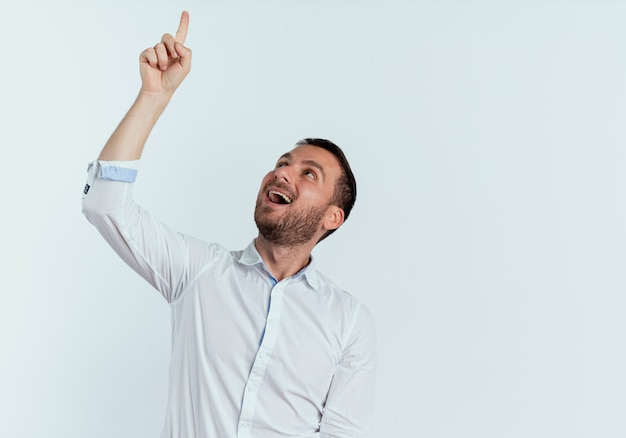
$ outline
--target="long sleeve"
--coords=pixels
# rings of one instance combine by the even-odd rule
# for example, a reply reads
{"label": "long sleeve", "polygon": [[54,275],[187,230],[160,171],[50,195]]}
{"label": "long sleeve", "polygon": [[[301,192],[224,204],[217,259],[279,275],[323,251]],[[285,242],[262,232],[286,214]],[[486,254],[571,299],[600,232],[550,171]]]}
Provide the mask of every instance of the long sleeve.
{"label": "long sleeve", "polygon": [[320,438],[360,438],[369,437],[373,415],[373,405],[375,385],[376,357],[376,341],[374,325],[372,318],[365,306],[361,305],[345,349],[334,374],[323,413],[320,428]]}
{"label": "long sleeve", "polygon": [[94,225],[109,244],[122,259],[161,293],[170,302],[174,301],[211,257],[211,247],[205,243],[176,232],[159,221],[135,203],[132,192],[136,171],[136,162],[116,162],[96,161],[90,165],[88,178],[83,197],[83,212],[89,221]]}

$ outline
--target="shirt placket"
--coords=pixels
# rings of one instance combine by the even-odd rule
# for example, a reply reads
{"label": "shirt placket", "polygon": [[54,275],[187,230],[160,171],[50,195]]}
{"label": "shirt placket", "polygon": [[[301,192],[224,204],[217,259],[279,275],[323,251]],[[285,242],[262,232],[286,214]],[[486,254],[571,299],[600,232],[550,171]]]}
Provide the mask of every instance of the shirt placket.
{"label": "shirt placket", "polygon": [[237,436],[239,438],[246,438],[251,437],[258,398],[259,388],[263,380],[276,343],[279,329],[282,310],[284,290],[288,280],[283,280],[275,285],[271,292],[270,303],[266,321],[264,335],[258,350],[247,381],[244,391]]}

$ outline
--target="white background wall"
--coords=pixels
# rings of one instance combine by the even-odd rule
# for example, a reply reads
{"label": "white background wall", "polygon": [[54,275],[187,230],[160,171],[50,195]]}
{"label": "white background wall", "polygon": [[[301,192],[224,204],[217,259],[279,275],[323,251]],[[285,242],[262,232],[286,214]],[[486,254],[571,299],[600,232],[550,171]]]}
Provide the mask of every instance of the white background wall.
{"label": "white background wall", "polygon": [[193,69],[150,138],[137,185],[137,196],[143,205],[180,230],[239,250],[256,234],[251,212],[260,180],[279,155],[304,136],[328,137],[344,147],[359,181],[359,200],[347,225],[315,251],[321,270],[369,306],[377,321],[380,349],[375,437],[626,437],[626,319],[625,234],[626,6],[619,1],[294,1],[26,1],[0,5],[0,110],[2,165],[0,173],[0,437],[158,437],[166,403],[169,353],[169,307],[115,256],[79,211],[87,163],[94,158],[139,91],[137,54],[176,28],[182,8],[192,13],[188,46],[194,50]]}

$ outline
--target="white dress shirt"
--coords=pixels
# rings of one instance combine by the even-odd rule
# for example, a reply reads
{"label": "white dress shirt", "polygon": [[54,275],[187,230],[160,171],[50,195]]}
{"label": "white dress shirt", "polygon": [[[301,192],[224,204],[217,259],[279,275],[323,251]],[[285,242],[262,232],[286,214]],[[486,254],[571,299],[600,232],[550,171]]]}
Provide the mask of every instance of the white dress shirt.
{"label": "white dress shirt", "polygon": [[157,220],[133,201],[132,190],[137,162],[101,162],[92,162],[83,200],[83,212],[125,262],[159,291],[170,304],[172,311],[172,351],[168,405],[162,437],[192,438],[365,437],[369,435],[372,416],[375,369],[375,334],[371,315],[358,300],[341,290],[317,270],[313,261],[296,275],[277,282],[265,266],[253,243],[241,251],[229,251],[217,244],[204,242],[176,232]]}

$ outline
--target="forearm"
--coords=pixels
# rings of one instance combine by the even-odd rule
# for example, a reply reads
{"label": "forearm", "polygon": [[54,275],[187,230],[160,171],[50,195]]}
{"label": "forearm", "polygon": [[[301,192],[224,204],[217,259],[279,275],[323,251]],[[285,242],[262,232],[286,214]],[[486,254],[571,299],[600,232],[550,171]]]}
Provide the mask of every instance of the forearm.
{"label": "forearm", "polygon": [[142,90],[128,112],[122,120],[105,145],[99,157],[100,160],[117,161],[130,161],[140,159],[145,144],[149,135],[171,98],[171,94],[159,93],[149,93]]}
{"label": "forearm", "polygon": [[372,424],[375,385],[376,363],[376,341],[374,324],[370,312],[360,304],[353,329],[341,358],[337,366],[328,394],[320,426],[320,438],[369,438]]}
{"label": "forearm", "polygon": [[189,14],[184,11],[175,37],[167,33],[162,37],[161,42],[152,47],[145,50],[140,54],[139,61],[142,84],[141,90],[135,102],[105,145],[99,157],[100,160],[113,161],[132,161],[140,158],[145,144],[150,133],[177,88],[189,72],[191,67],[191,51],[183,45],[187,34]]}
{"label": "forearm", "polygon": [[175,299],[176,295],[186,283],[190,271],[188,267],[189,253],[200,252],[205,244],[190,243],[195,241],[168,228],[134,203],[131,190],[136,174],[136,163],[131,163],[140,158],[145,144],[157,121],[165,109],[175,91],[191,69],[191,50],[183,45],[187,34],[189,14],[183,11],[176,35],[164,34],[160,42],[142,52],[139,57],[139,62],[142,85],[136,100],[104,146],[97,160],[90,166],[88,178],[83,194],[83,212],[88,219],[102,234],[124,261],[153,285],[169,300]]}

